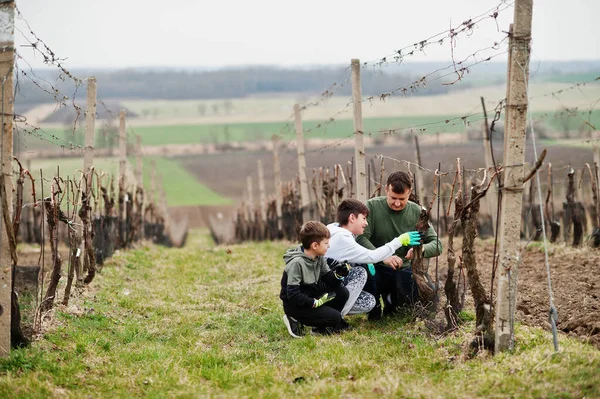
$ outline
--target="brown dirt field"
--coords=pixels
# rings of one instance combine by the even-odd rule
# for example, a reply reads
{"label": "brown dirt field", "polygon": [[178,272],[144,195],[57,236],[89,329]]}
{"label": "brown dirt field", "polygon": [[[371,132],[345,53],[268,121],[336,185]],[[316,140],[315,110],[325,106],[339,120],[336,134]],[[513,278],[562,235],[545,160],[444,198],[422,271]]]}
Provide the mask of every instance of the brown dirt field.
{"label": "brown dirt field", "polygon": [[[273,157],[271,151],[241,152],[196,155],[180,157],[182,164],[203,183],[218,193],[233,199],[241,199],[246,188],[246,176],[253,177],[255,198],[258,198],[257,169],[257,161],[261,159],[265,173],[265,187],[268,194],[274,192],[273,173]],[[452,144],[436,145],[430,144],[420,146],[421,151],[422,165],[429,170],[424,173],[425,184],[431,185],[433,173],[441,161],[441,171],[454,171],[456,167],[456,159],[461,157],[461,164],[469,170],[485,166],[484,160],[483,145],[478,142],[465,142],[456,145]],[[553,164],[554,184],[559,186],[567,174],[558,170],[570,164],[575,168],[582,168],[586,162],[593,163],[592,150],[566,146],[547,147],[548,151],[545,161]],[[314,168],[331,167],[335,164],[347,165],[354,155],[354,148],[330,148],[306,146],[307,179],[312,180]],[[376,156],[381,155],[398,160],[415,161],[414,143],[397,142],[389,145],[365,148],[367,164],[373,160],[375,171],[373,178],[379,180],[379,170],[381,162]],[[280,150],[281,177],[283,182],[290,181],[296,177],[298,168],[296,151],[294,147]],[[395,162],[391,159],[385,159],[385,179],[390,172],[398,169],[406,170],[406,162]],[[494,141],[496,162],[502,162],[502,143]],[[534,162],[532,146],[528,143],[525,160],[530,163]],[[441,180],[452,184],[453,174]],[[538,154],[544,148],[538,144]],[[542,182],[546,179],[544,172]],[[376,187],[372,184],[372,191]]]}
{"label": "brown dirt field", "polygon": [[[557,328],[560,332],[578,337],[600,348],[600,250],[583,246],[579,248],[568,247],[563,244],[549,244],[549,261],[554,301],[558,314]],[[517,322],[541,327],[550,332],[549,313],[550,305],[547,276],[543,250],[541,246],[530,246],[523,254],[523,262],[518,268]],[[493,239],[481,240],[477,239],[476,244],[476,258],[481,280],[489,296],[491,282],[493,250]],[[439,278],[443,285],[447,274],[447,239],[443,239],[445,252],[439,257]],[[455,242],[455,250],[459,256],[462,237],[456,237]],[[431,259],[429,267],[430,276],[435,276],[435,260]],[[472,302],[468,299],[465,308],[473,310]],[[442,292],[441,304],[445,302],[445,296]],[[498,289],[495,284],[494,297]]]}

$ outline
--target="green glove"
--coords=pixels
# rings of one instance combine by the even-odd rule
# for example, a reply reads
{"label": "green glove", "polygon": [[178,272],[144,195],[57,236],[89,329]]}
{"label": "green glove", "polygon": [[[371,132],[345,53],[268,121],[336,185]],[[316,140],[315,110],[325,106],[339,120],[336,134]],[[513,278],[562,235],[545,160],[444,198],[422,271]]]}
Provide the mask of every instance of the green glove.
{"label": "green glove", "polygon": [[326,293],[322,296],[319,298],[314,300],[314,303],[313,308],[316,308],[321,306],[326,303],[335,299],[336,295],[334,292],[330,292],[332,293]]}
{"label": "green glove", "polygon": [[412,231],[402,234],[398,237],[402,246],[416,246],[421,244],[421,235],[416,231]]}
{"label": "green glove", "polygon": [[368,263],[370,264],[366,264],[368,265],[368,269],[371,276],[375,276],[376,272],[375,267],[372,263]]}

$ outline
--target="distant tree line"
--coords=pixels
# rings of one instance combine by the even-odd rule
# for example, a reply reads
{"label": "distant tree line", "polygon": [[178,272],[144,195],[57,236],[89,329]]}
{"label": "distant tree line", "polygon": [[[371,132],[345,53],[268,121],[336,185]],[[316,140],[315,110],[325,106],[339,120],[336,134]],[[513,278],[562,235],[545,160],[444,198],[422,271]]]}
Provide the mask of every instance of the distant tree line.
{"label": "distant tree line", "polygon": [[[288,68],[269,66],[250,66],[225,68],[213,70],[186,68],[146,68],[86,70],[72,70],[73,75],[83,78],[94,75],[98,82],[98,97],[104,99],[162,99],[173,100],[196,99],[224,99],[239,98],[255,95],[268,95],[293,92],[312,96],[322,93],[335,82],[341,84],[350,78],[349,68],[337,66],[292,67]],[[363,95],[372,96],[388,92],[410,84],[439,69],[439,74],[449,74],[448,62],[435,62],[417,62],[364,67],[361,74]],[[44,70],[37,70],[24,76],[17,71],[15,106],[21,111],[36,104],[54,102],[53,93],[55,88],[71,99],[75,97],[78,103],[85,103],[85,86],[76,88],[73,81]],[[504,84],[506,76],[506,62],[491,62],[481,64],[469,71],[469,76],[457,85],[447,85],[441,84],[456,80],[454,76],[435,80],[436,75],[427,76],[427,88],[420,86],[406,94],[423,95],[441,94],[452,90],[469,88],[475,85]],[[532,80],[553,81],[557,79],[568,82],[585,80],[583,74],[596,76],[600,67],[600,61],[550,61],[538,62],[534,60],[532,64]],[[339,88],[334,87],[336,95],[351,96],[351,86],[349,82]],[[33,76],[36,83],[30,81]]]}
{"label": "distant tree line", "polygon": [[[292,92],[314,95],[322,93],[335,82],[340,85],[350,77],[350,71],[343,68],[286,69],[273,67],[245,67],[203,71],[177,70],[140,70],[136,69],[88,71],[77,73],[79,77],[96,76],[98,83],[98,97],[106,99],[169,99],[173,100],[192,99],[218,99],[239,98],[253,95],[287,93]],[[51,93],[53,88],[59,90],[62,94],[72,98],[74,96],[81,102],[85,101],[85,86],[76,89],[74,82],[68,79],[64,81],[55,76],[38,75],[37,85],[27,79],[19,76],[15,104],[22,106],[32,105],[54,101],[53,96],[39,88],[38,84]],[[381,69],[364,69],[361,74],[363,95],[369,96],[381,94],[412,83],[422,77],[417,74],[407,74],[387,73]],[[450,89],[438,81],[426,88],[420,87],[412,95],[445,93]],[[335,95],[351,96],[351,85],[348,81],[344,86],[335,89]]]}

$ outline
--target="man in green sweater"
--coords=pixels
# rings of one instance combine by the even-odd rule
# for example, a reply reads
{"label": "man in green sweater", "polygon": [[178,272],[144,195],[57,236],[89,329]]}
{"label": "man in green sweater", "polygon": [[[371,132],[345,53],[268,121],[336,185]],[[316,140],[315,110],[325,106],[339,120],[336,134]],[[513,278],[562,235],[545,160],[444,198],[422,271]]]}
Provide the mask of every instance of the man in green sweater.
{"label": "man in green sweater", "polygon": [[[408,172],[396,171],[388,177],[385,189],[386,195],[370,199],[366,202],[369,212],[367,220],[368,224],[361,235],[356,239],[359,244],[371,250],[384,245],[394,238],[402,234],[416,229],[416,224],[420,216],[421,206],[408,200],[412,190],[412,180]],[[390,257],[375,265],[377,286],[377,292],[375,296],[377,304],[369,315],[369,320],[378,320],[381,316],[381,307],[379,298],[383,296],[384,304],[384,313],[392,313],[396,307],[414,303],[418,297],[418,292],[412,276],[411,261],[414,250],[422,250],[424,258],[434,257],[440,255],[442,251],[442,245],[437,236],[436,232],[430,224],[426,231],[421,231],[423,245],[419,247],[412,247],[402,246],[396,250],[395,255]]]}

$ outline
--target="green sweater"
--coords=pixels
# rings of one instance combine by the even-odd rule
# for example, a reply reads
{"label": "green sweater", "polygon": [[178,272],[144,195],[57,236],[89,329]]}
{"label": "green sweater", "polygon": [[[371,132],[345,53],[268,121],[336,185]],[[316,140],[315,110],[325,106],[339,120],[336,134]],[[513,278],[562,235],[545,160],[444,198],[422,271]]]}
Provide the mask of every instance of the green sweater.
{"label": "green sweater", "polygon": [[[421,207],[417,204],[409,201],[406,206],[402,211],[395,211],[389,208],[385,195],[367,200],[367,206],[369,210],[369,216],[367,217],[368,225],[365,229],[363,234],[357,237],[357,242],[361,245],[370,249],[374,249],[383,245],[402,234],[410,231],[414,231],[420,215]],[[437,236],[436,232],[430,224],[424,240],[424,257],[434,257],[442,253],[442,245]],[[404,262],[403,267],[410,267],[410,261],[405,258],[406,254],[411,247],[400,247],[395,254],[403,259]]]}

